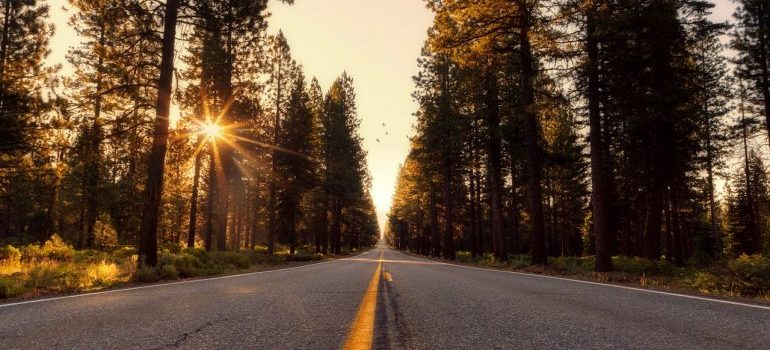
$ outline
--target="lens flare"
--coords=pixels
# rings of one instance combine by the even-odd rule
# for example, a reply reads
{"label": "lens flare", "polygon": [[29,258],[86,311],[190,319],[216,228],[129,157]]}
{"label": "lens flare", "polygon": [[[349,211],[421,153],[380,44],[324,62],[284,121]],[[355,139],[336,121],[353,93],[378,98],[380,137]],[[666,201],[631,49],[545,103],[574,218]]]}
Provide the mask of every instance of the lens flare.
{"label": "lens flare", "polygon": [[209,139],[213,139],[220,138],[223,134],[223,128],[219,125],[210,121],[202,124],[199,131]]}

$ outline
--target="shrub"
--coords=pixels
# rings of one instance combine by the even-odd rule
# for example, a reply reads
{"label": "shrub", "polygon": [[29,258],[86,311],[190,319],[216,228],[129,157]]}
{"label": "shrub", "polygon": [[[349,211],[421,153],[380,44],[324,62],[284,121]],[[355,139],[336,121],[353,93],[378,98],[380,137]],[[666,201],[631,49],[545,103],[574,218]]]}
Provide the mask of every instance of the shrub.
{"label": "shrub", "polygon": [[178,270],[179,276],[184,277],[192,277],[201,275],[206,273],[206,271],[203,271],[205,267],[203,263],[194,255],[188,253],[184,253],[174,259],[173,266]]}
{"label": "shrub", "polygon": [[12,246],[8,245],[4,247],[0,247],[0,262],[5,263],[20,263],[21,259],[21,252],[16,248]]}
{"label": "shrub", "polygon": [[315,261],[320,260],[324,258],[324,255],[319,253],[296,253],[298,254],[291,255],[287,255],[285,259],[287,261],[305,262],[310,261]]}
{"label": "shrub", "polygon": [[564,256],[552,258],[550,262],[551,266],[559,270],[560,270],[572,273],[582,273],[594,271],[595,267],[595,259],[593,256],[589,257],[579,257]]}
{"label": "shrub", "polygon": [[650,273],[655,271],[655,263],[647,259],[636,257],[620,256],[616,256],[612,258],[613,269],[616,271],[632,273]]}
{"label": "shrub", "polygon": [[22,294],[24,290],[23,284],[19,280],[12,278],[0,278],[0,299],[9,298]]}
{"label": "shrub", "polygon": [[95,223],[94,228],[95,244],[100,247],[113,246],[118,243],[118,237],[116,230],[114,229],[110,215],[105,213],[101,213]]}
{"label": "shrub", "polygon": [[182,246],[176,243],[172,242],[167,242],[169,243],[165,243],[161,244],[161,247],[160,247],[162,251],[166,251],[175,254],[180,254],[183,250]]}
{"label": "shrub", "polygon": [[165,265],[160,265],[157,270],[158,270],[158,275],[159,275],[161,279],[168,280],[178,279],[179,277],[179,273],[177,269],[176,269],[174,265],[167,264]]}
{"label": "shrub", "polygon": [[89,281],[89,287],[104,287],[109,286],[116,282],[119,277],[119,273],[117,265],[114,263],[108,263],[103,260],[96,264],[91,264],[86,267],[86,275]]}
{"label": "shrub", "polygon": [[70,264],[42,263],[33,267],[29,272],[27,277],[26,286],[30,288],[41,288],[63,292],[75,291],[89,286],[87,277],[83,269],[78,269],[74,266]]}
{"label": "shrub", "polygon": [[142,266],[136,269],[134,278],[136,281],[143,282],[156,282],[160,280],[160,277],[156,269],[148,266]]}
{"label": "shrub", "polygon": [[244,254],[240,254],[236,252],[227,252],[220,251],[216,252],[209,252],[208,255],[214,263],[234,266],[238,268],[245,269],[250,267],[250,263],[248,258]]}
{"label": "shrub", "polygon": [[524,268],[531,265],[531,258],[527,255],[509,255],[508,258],[508,266],[513,269],[519,269]]}
{"label": "shrub", "polygon": [[91,249],[81,250],[75,251],[72,258],[72,262],[77,263],[96,263],[101,262],[109,258],[107,253]]}
{"label": "shrub", "polygon": [[138,254],[137,251],[136,247],[132,246],[123,246],[116,249],[110,254],[113,259],[125,259]]}
{"label": "shrub", "polygon": [[16,273],[20,271],[22,267],[21,260],[21,253],[16,247],[10,246],[0,247],[0,275],[10,275]]}
{"label": "shrub", "polygon": [[273,255],[267,254],[266,250],[257,250],[250,250],[243,253],[247,256],[251,263],[256,264],[269,264],[273,265],[275,264],[279,264],[285,261],[285,255]]}
{"label": "shrub", "polygon": [[767,293],[770,288],[770,260],[760,255],[747,255],[743,254],[735,260],[729,263],[728,267],[735,278],[735,285],[733,286],[740,294],[762,294]]}
{"label": "shrub", "polygon": [[708,272],[702,271],[697,271],[692,277],[686,279],[686,283],[692,288],[704,293],[708,293],[718,291],[720,288],[720,282],[718,278],[714,275]]}
{"label": "shrub", "polygon": [[458,251],[456,254],[456,260],[461,263],[468,263],[472,262],[472,256],[470,252],[468,251]]}
{"label": "shrub", "polygon": [[51,236],[51,238],[44,243],[42,247],[42,251],[43,257],[53,260],[62,261],[67,261],[71,259],[74,255],[75,251],[73,247],[65,243],[59,235],[55,234]]}

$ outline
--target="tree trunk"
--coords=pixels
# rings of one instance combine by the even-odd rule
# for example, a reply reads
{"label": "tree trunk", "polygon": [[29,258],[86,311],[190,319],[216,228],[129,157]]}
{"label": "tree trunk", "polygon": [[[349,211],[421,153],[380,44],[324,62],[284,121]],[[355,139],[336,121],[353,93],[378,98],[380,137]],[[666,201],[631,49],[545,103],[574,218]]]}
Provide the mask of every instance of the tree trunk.
{"label": "tree trunk", "polygon": [[195,157],[194,170],[193,184],[190,203],[190,208],[188,229],[187,246],[189,248],[194,248],[197,219],[197,215],[198,201],[200,170],[202,158],[202,152],[198,152]]}
{"label": "tree trunk", "polygon": [[213,144],[209,144],[209,166],[208,189],[207,197],[206,218],[204,229],[204,246],[206,251],[210,251],[213,249],[214,227],[214,202],[217,195],[216,192],[216,162],[213,148]]}
{"label": "tree trunk", "polygon": [[[716,212],[717,208],[715,199],[713,159],[712,140],[711,119],[708,119],[706,126],[706,160],[707,182],[707,188],[709,200],[709,218],[711,233],[711,237],[709,238],[708,253],[711,257],[716,257],[719,255],[718,248],[720,239],[719,230],[717,224]],[[708,115],[708,105],[704,109],[705,114]]]}
{"label": "tree trunk", "polygon": [[742,141],[744,161],[745,193],[745,201],[747,216],[747,220],[742,239],[739,239],[739,252],[751,254],[754,248],[746,244],[759,228],[755,213],[754,195],[751,180],[752,174],[749,160],[748,139],[748,126],[745,117],[744,101],[743,88],[741,94],[740,106],[742,130]]}
{"label": "tree trunk", "polygon": [[342,205],[339,199],[335,198],[332,201],[332,217],[331,240],[331,246],[332,254],[340,254],[341,250],[341,225]]}
{"label": "tree trunk", "polygon": [[6,86],[5,81],[5,67],[7,59],[7,53],[10,21],[12,16],[11,11],[12,11],[11,0],[5,0],[4,7],[4,14],[2,34],[0,45],[0,113],[4,112],[4,106]]}
{"label": "tree trunk", "polygon": [[157,262],[157,230],[163,184],[165,156],[167,150],[170,102],[171,96],[174,65],[174,50],[179,0],[167,0],[164,21],[164,27],[160,71],[153,137],[153,141],[148,163],[148,177],[145,192],[140,233],[140,241],[138,247],[139,265],[155,266]]}
{"label": "tree trunk", "polygon": [[430,190],[430,219],[431,243],[432,249],[431,256],[436,257],[440,256],[441,241],[440,243],[440,233],[438,225],[438,215],[435,184],[431,183]]}
{"label": "tree trunk", "polygon": [[669,190],[670,195],[671,205],[671,228],[674,252],[674,258],[678,267],[684,267],[685,259],[684,253],[686,249],[684,246],[685,242],[682,236],[682,231],[680,223],[680,210],[677,191],[675,186]]}
{"label": "tree trunk", "polygon": [[615,234],[610,231],[609,222],[607,217],[608,211],[608,197],[606,191],[608,185],[604,151],[599,100],[600,94],[599,90],[598,45],[598,40],[596,36],[596,28],[595,7],[588,9],[586,20],[586,39],[588,87],[589,132],[590,146],[592,201],[592,214],[596,244],[596,260],[595,271],[600,272],[610,271],[612,266],[610,246]]}
{"label": "tree trunk", "polygon": [[321,220],[322,232],[321,230],[322,235],[321,239],[322,251],[323,254],[328,254],[329,250],[329,237],[328,208],[329,204],[328,199],[324,199],[323,216],[322,214]]}
{"label": "tree trunk", "polygon": [[662,213],[664,198],[663,191],[658,184],[654,184],[652,189],[649,190],[649,196],[647,218],[645,226],[645,235],[644,239],[645,245],[645,257],[653,261],[657,261],[660,257],[660,243],[661,229]]}
{"label": "tree trunk", "polygon": [[492,249],[495,256],[498,261],[503,261],[507,260],[507,255],[503,233],[502,192],[502,183],[500,125],[500,121],[498,99],[497,78],[494,70],[496,66],[493,62],[489,68],[487,75],[487,85],[486,89],[487,99],[487,124],[488,130],[487,143],[488,161],[487,168],[490,185],[490,206]]}
{"label": "tree trunk", "polygon": [[453,174],[452,169],[452,162],[446,159],[444,167],[444,175],[442,199],[444,203],[445,229],[443,244],[443,258],[452,260],[455,258],[454,241],[454,203],[452,193],[452,178]]}
{"label": "tree trunk", "polygon": [[526,153],[528,173],[529,203],[529,214],[531,225],[530,247],[533,264],[547,264],[548,260],[546,245],[540,165],[540,153],[538,142],[539,126],[537,108],[534,93],[534,80],[535,76],[534,67],[535,63],[533,58],[529,35],[531,15],[524,1],[519,0],[520,31],[519,35],[520,43],[521,85],[522,94],[521,99],[525,124],[526,148]]}
{"label": "tree trunk", "polygon": [[[479,238],[480,234],[478,224],[476,220],[477,211],[477,207],[475,197],[476,193],[475,176],[476,168],[475,170],[475,164],[470,168],[469,179],[470,184],[469,191],[471,223],[472,245],[472,250],[471,252],[473,257],[476,257],[480,255],[481,248],[479,244],[480,239]],[[471,148],[471,152],[475,159],[475,149]]]}
{"label": "tree trunk", "polygon": [[519,247],[520,213],[517,193],[518,183],[518,178],[515,163],[515,159],[511,156],[510,166],[511,178],[511,194],[510,211],[511,218],[509,238],[509,247],[508,251],[515,254],[520,254],[520,249]]}

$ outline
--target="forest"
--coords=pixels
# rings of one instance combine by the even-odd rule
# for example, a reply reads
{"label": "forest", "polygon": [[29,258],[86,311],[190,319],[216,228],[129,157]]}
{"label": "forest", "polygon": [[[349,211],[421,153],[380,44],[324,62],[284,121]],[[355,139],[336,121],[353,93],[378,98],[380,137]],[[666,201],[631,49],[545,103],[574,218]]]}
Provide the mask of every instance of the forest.
{"label": "forest", "polygon": [[562,257],[591,257],[591,271],[606,272],[625,259],[679,267],[751,261],[765,267],[759,279],[770,280],[770,203],[766,165],[770,135],[770,2],[763,0],[739,0],[732,20],[723,23],[710,20],[715,3],[701,0],[590,0],[433,0],[426,3],[436,15],[421,53],[413,98],[419,103],[410,153],[402,165],[388,221],[387,238],[394,247],[444,259],[490,259],[503,262],[525,257],[528,263],[545,265]]}
{"label": "forest", "polygon": [[63,74],[61,67],[46,64],[54,28],[49,15],[52,10],[43,0],[3,0],[0,41],[0,246],[0,260],[34,260],[40,248],[53,258],[61,248],[99,253],[118,251],[134,256],[134,264],[151,268],[163,264],[165,253],[186,249],[202,261],[206,252],[259,250],[268,254],[339,254],[373,245],[379,235],[362,141],[352,77],[344,72],[324,91],[316,79],[305,76],[282,33],[268,34],[267,0],[169,0],[164,2],[141,0],[69,0],[69,24],[82,40],[73,40],[67,55],[73,74]]}

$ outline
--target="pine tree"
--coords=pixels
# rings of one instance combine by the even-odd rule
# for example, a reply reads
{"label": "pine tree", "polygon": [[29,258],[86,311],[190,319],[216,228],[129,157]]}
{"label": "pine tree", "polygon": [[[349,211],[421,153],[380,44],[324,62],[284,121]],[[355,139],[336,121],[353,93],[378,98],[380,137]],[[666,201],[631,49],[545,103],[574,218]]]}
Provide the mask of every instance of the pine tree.
{"label": "pine tree", "polygon": [[302,199],[314,185],[316,170],[316,159],[312,158],[315,152],[313,138],[313,114],[311,110],[310,97],[307,92],[304,76],[299,72],[291,86],[287,102],[286,118],[282,124],[280,139],[278,146],[277,171],[282,182],[277,194],[278,200],[278,211],[281,222],[278,227],[282,243],[290,244],[290,254],[294,254],[299,239],[298,234],[298,223],[303,214],[300,205]]}
{"label": "pine tree", "polygon": [[345,214],[356,208],[357,202],[364,197],[369,185],[366,170],[365,153],[361,144],[361,137],[358,132],[360,121],[357,114],[356,101],[352,79],[344,72],[333,84],[326,95],[324,104],[323,143],[323,160],[325,164],[326,173],[324,177],[324,186],[330,205],[331,222],[329,236],[330,246],[332,254],[340,254],[343,242],[343,232],[342,228]]}
{"label": "pine tree", "polygon": [[770,142],[770,3],[766,0],[737,0],[738,6],[734,15],[737,22],[731,43],[732,48],[737,51],[737,55],[734,59],[739,77],[748,83],[746,104],[758,109],[765,119],[765,126],[768,133],[768,142]]}
{"label": "pine tree", "polygon": [[273,119],[272,124],[273,135],[272,139],[274,147],[271,151],[271,172],[269,188],[268,217],[268,250],[270,254],[274,253],[277,228],[276,210],[277,206],[277,193],[279,186],[278,160],[280,151],[277,147],[279,143],[283,121],[286,117],[287,103],[291,83],[296,75],[296,64],[291,57],[289,46],[283,34],[279,32],[276,36],[271,38],[269,57],[270,77],[268,83],[270,90],[270,107]]}

